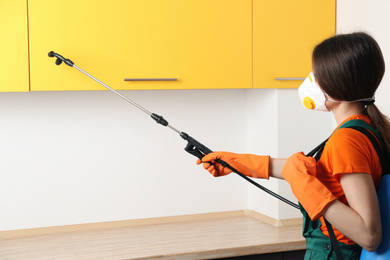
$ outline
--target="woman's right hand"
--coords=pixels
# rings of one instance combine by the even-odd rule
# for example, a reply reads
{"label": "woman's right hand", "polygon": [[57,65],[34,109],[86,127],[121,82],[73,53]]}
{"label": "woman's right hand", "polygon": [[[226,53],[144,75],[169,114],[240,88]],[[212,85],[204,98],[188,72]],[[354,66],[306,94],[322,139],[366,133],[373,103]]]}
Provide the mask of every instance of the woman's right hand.
{"label": "woman's right hand", "polygon": [[225,162],[238,171],[243,174],[250,177],[269,179],[269,156],[262,156],[250,154],[239,154],[228,152],[214,152],[206,155],[201,159],[196,160],[198,165],[202,163],[204,168],[210,172],[213,176],[217,177],[227,175],[233,171],[223,166],[217,162],[218,159]]}
{"label": "woman's right hand", "polygon": [[215,177],[223,176],[227,175],[232,172],[229,168],[224,167],[220,164],[215,161],[215,159],[213,160],[208,161],[201,159],[203,160],[199,159],[196,161],[197,165],[203,164],[204,169],[205,169]]}

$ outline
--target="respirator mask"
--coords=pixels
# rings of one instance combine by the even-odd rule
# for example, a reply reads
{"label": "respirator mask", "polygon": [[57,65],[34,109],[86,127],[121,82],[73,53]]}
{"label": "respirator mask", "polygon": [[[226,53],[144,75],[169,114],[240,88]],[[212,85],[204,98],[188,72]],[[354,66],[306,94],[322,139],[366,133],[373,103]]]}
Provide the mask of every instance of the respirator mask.
{"label": "respirator mask", "polygon": [[299,97],[303,105],[307,108],[312,110],[323,111],[330,111],[326,106],[325,104],[326,98],[324,93],[317,84],[316,85],[315,78],[313,72],[311,72],[308,76],[300,86],[298,90]]}

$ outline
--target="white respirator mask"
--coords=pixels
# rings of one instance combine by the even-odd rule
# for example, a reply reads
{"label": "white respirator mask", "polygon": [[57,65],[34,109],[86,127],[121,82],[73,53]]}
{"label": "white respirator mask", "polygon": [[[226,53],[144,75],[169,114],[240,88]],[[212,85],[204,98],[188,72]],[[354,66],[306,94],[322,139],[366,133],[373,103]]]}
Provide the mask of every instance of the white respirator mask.
{"label": "white respirator mask", "polygon": [[300,86],[298,90],[299,97],[303,105],[307,108],[312,110],[323,111],[331,111],[326,107],[325,103],[326,99],[325,95],[315,81],[315,77],[312,71]]}

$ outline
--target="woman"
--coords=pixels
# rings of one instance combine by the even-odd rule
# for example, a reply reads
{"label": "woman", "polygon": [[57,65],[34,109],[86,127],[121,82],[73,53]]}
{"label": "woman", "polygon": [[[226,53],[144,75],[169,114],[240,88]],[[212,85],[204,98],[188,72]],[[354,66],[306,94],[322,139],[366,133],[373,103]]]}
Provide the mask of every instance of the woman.
{"label": "woman", "polygon": [[385,65],[381,51],[376,41],[365,33],[354,33],[335,36],[325,40],[314,48],[312,57],[313,71],[299,89],[300,98],[306,107],[316,110],[332,111],[338,126],[327,142],[318,161],[301,153],[296,153],[286,160],[248,154],[237,154],[225,152],[217,152],[209,154],[197,162],[215,176],[228,175],[231,171],[214,161],[220,158],[245,175],[257,178],[266,178],[273,177],[283,179],[289,182],[295,195],[303,208],[301,209],[304,215],[304,233],[307,243],[306,259],[336,259],[335,253],[329,242],[329,234],[323,218],[331,223],[345,259],[359,259],[361,247],[369,251],[374,251],[380,244],[382,237],[380,214],[376,191],[382,175],[382,167],[378,156],[370,140],[363,134],[351,128],[338,128],[347,122],[365,122],[375,128],[377,140],[381,142],[387,158],[390,153],[390,124],[388,118],[383,115],[375,105],[374,94],[384,75]]}

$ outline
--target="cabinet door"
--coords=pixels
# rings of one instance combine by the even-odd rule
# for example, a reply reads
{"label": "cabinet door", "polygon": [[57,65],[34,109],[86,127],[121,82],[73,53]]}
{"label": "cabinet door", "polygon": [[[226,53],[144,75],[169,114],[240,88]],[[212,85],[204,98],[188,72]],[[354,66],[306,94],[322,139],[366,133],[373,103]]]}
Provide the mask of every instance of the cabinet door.
{"label": "cabinet door", "polygon": [[[259,0],[254,0],[254,88],[297,88],[303,82],[298,78],[306,78],[311,70],[311,56],[313,48],[324,39],[329,37],[335,34],[336,22],[336,0],[275,0],[271,1]],[[295,78],[295,80],[284,80],[287,78]],[[275,78],[281,78],[281,80],[275,80]]]}
{"label": "cabinet door", "polygon": [[[193,89],[216,88],[252,88],[252,0],[235,0],[231,1],[219,0],[88,0],[79,1],[75,0],[35,0],[29,2],[31,69],[31,87],[33,91],[42,90],[99,90],[104,88],[74,69],[65,65],[56,66],[53,59],[48,58],[48,51],[54,51],[71,60],[78,66],[114,89]],[[142,78],[177,78],[177,81],[151,82],[143,82],[124,81],[125,78],[137,79]]]}
{"label": "cabinet door", "polygon": [[27,8],[27,4],[25,0],[1,0],[0,3],[0,91],[5,92],[16,92],[29,91],[29,80],[28,57],[28,39]]}

